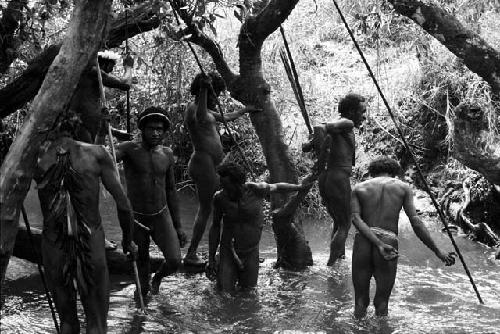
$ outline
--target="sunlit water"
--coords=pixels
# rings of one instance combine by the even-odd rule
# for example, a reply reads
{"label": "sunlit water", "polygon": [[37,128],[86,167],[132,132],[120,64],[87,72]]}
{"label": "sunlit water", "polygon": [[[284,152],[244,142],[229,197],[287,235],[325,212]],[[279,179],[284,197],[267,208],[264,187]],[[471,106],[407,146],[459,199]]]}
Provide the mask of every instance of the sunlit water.
{"label": "sunlit water", "polygon": [[[312,248],[315,265],[302,272],[272,269],[276,254],[274,238],[270,227],[265,228],[261,244],[261,257],[265,259],[260,268],[258,287],[255,291],[230,295],[217,292],[213,284],[200,274],[177,274],[164,279],[158,295],[152,297],[147,306],[148,313],[145,317],[138,312],[133,297],[135,287],[128,277],[112,276],[112,287],[108,320],[109,333],[388,333],[500,333],[500,264],[492,259],[492,250],[458,236],[457,241],[486,305],[479,304],[460,263],[446,268],[414,235],[406,219],[402,219],[400,226],[400,255],[397,279],[390,301],[390,315],[385,318],[374,317],[372,306],[365,320],[353,319],[353,291],[351,276],[352,234],[348,240],[347,258],[331,268],[326,266],[330,228],[327,222],[304,221],[306,235]],[[5,304],[2,311],[1,333],[54,333],[53,324],[35,265],[14,258],[8,270],[5,294]],[[119,240],[119,227],[113,217],[115,208],[106,198],[101,209],[108,237]],[[195,203],[185,196],[182,202],[184,224],[188,232],[195,212]],[[31,194],[26,203],[32,221],[40,221],[36,198]],[[451,249],[451,244],[441,231],[431,223],[432,234],[439,244]],[[201,248],[206,251],[206,235]],[[80,320],[84,312],[80,306]],[[374,282],[370,293],[374,294]]]}

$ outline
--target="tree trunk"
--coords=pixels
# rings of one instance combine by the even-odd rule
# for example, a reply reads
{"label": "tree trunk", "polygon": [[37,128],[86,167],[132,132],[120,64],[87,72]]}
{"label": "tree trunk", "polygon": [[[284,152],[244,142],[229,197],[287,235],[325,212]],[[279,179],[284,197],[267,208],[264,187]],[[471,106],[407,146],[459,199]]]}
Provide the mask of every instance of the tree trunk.
{"label": "tree trunk", "polygon": [[[20,226],[16,238],[15,244],[12,255],[18,258],[26,260],[34,263],[38,263],[40,259],[41,249],[41,235],[42,231],[36,228],[31,227],[31,230],[33,239],[31,239],[25,227]],[[129,258],[118,248],[114,250],[106,250],[106,256],[107,264],[110,274],[116,274],[121,275],[133,273]],[[158,270],[164,259],[163,256],[151,256],[150,259],[151,271],[154,272]],[[203,267],[184,267],[182,265],[178,272],[187,272],[192,273],[205,271]]]}
{"label": "tree trunk", "polygon": [[28,0],[11,0],[7,5],[7,6],[2,12],[2,17],[0,21],[0,75],[6,72],[10,65],[17,57],[17,51],[22,41],[14,35],[19,26],[19,23],[23,15],[23,8],[27,6]]}
{"label": "tree trunk", "polygon": [[[9,84],[0,90],[0,118],[3,118],[13,113],[33,99],[39,90],[50,65],[59,51],[61,44],[56,45],[52,45],[46,49],[34,59],[30,63],[27,69],[17,78]],[[111,22],[108,37],[105,43],[106,47],[111,48],[120,46],[125,39],[153,29],[159,26],[160,22],[160,18],[155,15],[150,2],[129,10],[128,17],[125,21],[125,13],[121,13]]]}
{"label": "tree trunk", "polygon": [[0,267],[1,281],[3,281],[7,264],[13,248],[17,231],[20,207],[29,189],[40,145],[53,125],[57,117],[67,106],[78,83],[81,74],[90,61],[95,56],[103,37],[111,8],[111,0],[81,0],[76,2],[75,7],[65,39],[57,56],[49,69],[41,87],[31,106],[28,118],[24,123],[21,131],[12,145],[0,171],[0,225],[1,229],[0,242]]}
{"label": "tree trunk", "polygon": [[[263,109],[263,112],[252,114],[250,117],[262,147],[270,174],[270,182],[297,182],[297,174],[289,156],[287,145],[283,142],[283,128],[277,111],[270,97],[271,88],[264,78],[262,67],[261,48],[266,38],[279,27],[292,11],[298,0],[271,0],[267,5],[255,15],[250,15],[251,9],[247,8],[249,13],[241,28],[238,40],[239,52],[239,75],[232,72],[224,58],[221,49],[216,42],[197,28],[186,11],[179,9],[185,6],[183,1],[173,1],[181,17],[187,25],[186,34],[191,34],[190,41],[204,48],[212,58],[219,72],[225,80],[232,97],[245,104],[252,104]],[[287,247],[278,247],[278,259],[286,258],[292,267],[302,268],[304,263],[312,263],[312,255],[299,222],[273,220],[277,240],[288,240],[292,243]],[[284,205],[287,199],[286,195],[272,196],[272,207],[276,208]],[[254,2],[255,5],[262,2]]]}

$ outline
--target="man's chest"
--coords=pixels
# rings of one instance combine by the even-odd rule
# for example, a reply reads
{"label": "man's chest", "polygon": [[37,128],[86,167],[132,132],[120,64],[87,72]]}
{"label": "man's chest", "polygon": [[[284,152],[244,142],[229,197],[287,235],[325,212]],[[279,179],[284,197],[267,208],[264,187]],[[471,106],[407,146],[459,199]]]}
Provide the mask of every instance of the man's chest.
{"label": "man's chest", "polygon": [[143,174],[151,174],[164,175],[171,166],[173,162],[171,158],[165,153],[163,148],[161,147],[150,150],[146,150],[141,147],[131,149],[124,161],[125,168],[136,173]]}

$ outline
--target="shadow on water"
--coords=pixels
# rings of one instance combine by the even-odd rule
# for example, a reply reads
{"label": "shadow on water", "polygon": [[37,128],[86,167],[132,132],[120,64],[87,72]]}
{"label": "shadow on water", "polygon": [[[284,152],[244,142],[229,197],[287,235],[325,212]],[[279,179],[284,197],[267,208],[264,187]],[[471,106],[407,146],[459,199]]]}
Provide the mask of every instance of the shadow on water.
{"label": "shadow on water", "polygon": [[[307,332],[334,333],[498,333],[500,326],[500,265],[488,257],[489,249],[458,236],[457,242],[463,253],[486,304],[480,306],[460,263],[448,269],[415,237],[407,221],[402,219],[400,230],[400,250],[399,269],[390,303],[390,316],[385,318],[374,317],[372,306],[364,320],[353,319],[353,291],[351,277],[352,235],[348,240],[346,259],[331,267],[327,267],[329,226],[323,222],[304,221],[305,230],[314,254],[315,265],[302,272],[273,269],[276,253],[271,227],[265,227],[261,245],[261,256],[265,259],[260,268],[258,288],[253,291],[225,294],[215,291],[214,284],[200,274],[177,274],[163,279],[159,295],[152,296],[148,302],[146,315],[141,314],[133,297],[135,288],[130,277],[113,276],[108,323],[108,333],[303,333]],[[14,258],[9,269],[5,293],[5,305],[2,311],[1,333],[54,333],[53,326],[35,265]],[[113,215],[115,210],[108,197],[104,198],[101,208],[107,236],[120,241],[119,227]],[[191,198],[182,198],[182,215],[186,231],[190,232],[197,205]],[[430,224],[431,233],[438,243],[451,250],[450,242],[439,230],[438,224]],[[205,235],[202,250],[206,251],[207,241]],[[371,295],[373,299],[375,285],[372,281]],[[83,311],[79,305],[80,318],[83,319]]]}

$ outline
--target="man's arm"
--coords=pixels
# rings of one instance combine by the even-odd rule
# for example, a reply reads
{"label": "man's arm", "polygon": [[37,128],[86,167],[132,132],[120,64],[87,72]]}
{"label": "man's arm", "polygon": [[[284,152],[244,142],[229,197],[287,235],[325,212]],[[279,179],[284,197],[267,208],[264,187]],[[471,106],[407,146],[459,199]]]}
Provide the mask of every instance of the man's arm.
{"label": "man's arm", "polygon": [[134,256],[137,252],[137,247],[133,242],[133,228],[134,220],[130,203],[122,187],[118,176],[115,171],[111,156],[103,147],[98,147],[99,160],[101,168],[101,179],[104,186],[113,197],[116,203],[119,222],[123,233],[122,244],[124,253],[131,252]]}
{"label": "man's arm", "polygon": [[341,119],[328,123],[325,124],[325,128],[328,134],[329,133],[338,133],[351,130],[354,128],[354,123],[350,120],[345,118],[341,118]]}
{"label": "man's arm", "polygon": [[403,207],[407,216],[408,216],[413,229],[418,238],[431,250],[435,253],[437,257],[443,261],[447,266],[455,264],[455,258],[454,260],[455,252],[445,253],[438,248],[431,236],[425,225],[418,215],[415,208],[413,198],[413,193],[409,186],[405,185],[405,196],[403,204]]}
{"label": "man's arm", "polygon": [[306,186],[301,184],[280,183],[276,183],[256,182],[246,182],[246,186],[257,194],[263,197],[271,193],[284,193],[303,190],[302,189]]}
{"label": "man's arm", "polygon": [[202,121],[206,119],[209,111],[207,106],[208,92],[208,88],[210,84],[210,79],[206,78],[206,79],[202,80],[200,86],[199,94],[198,98],[196,111],[195,114],[194,113],[197,122]]}
{"label": "man's arm", "polygon": [[259,112],[263,110],[257,108],[252,105],[248,105],[241,109],[240,110],[229,113],[225,113],[223,118],[220,113],[214,111],[210,111],[215,118],[218,122],[231,122],[248,113]]}
{"label": "man's arm", "polygon": [[361,216],[361,208],[355,187],[352,193],[351,200],[352,221],[354,225],[362,235],[366,238],[377,247],[380,253],[384,258],[386,260],[390,260],[394,259],[398,256],[398,252],[393,246],[386,244],[380,240],[370,228],[364,221]]}
{"label": "man's arm", "polygon": [[[126,80],[120,79],[116,77],[101,70],[101,74],[103,85],[104,86],[106,87],[119,89],[123,91],[127,91],[130,89],[131,85],[131,80]],[[91,71],[91,75],[97,79],[97,71],[96,67],[92,67]]]}
{"label": "man's arm", "polygon": [[172,152],[168,149],[166,153],[171,157],[171,163],[166,173],[165,187],[167,204],[172,218],[173,224],[177,232],[178,237],[181,248],[184,247],[188,239],[182,229],[179,208],[179,203],[175,180],[174,171],[174,165]]}
{"label": "man's arm", "polygon": [[274,213],[274,215],[281,216],[290,216],[294,214],[300,204],[304,199],[313,185],[318,176],[316,172],[314,171],[308,175],[303,179],[301,183],[302,189],[300,190],[287,201],[285,205]]}

